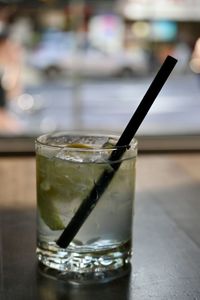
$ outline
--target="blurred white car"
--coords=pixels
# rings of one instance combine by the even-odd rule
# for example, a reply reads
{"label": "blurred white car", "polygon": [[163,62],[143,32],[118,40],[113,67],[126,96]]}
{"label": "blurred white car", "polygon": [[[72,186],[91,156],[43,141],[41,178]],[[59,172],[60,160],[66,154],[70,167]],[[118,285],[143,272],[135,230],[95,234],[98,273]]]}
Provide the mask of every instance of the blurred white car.
{"label": "blurred white car", "polygon": [[67,53],[73,50],[71,49],[75,47],[72,43],[73,39],[72,34],[55,30],[47,30],[42,36],[41,40],[35,49],[29,53],[28,58],[28,64],[34,68],[41,70],[45,74],[49,76],[54,76],[61,72],[63,68],[63,61],[65,58]]}
{"label": "blurred white car", "polygon": [[35,51],[30,55],[29,62],[32,66],[40,70],[45,74],[49,76],[56,76],[61,72],[72,73],[77,73],[83,76],[118,76],[129,77],[127,76],[146,74],[148,71],[148,58],[146,54],[142,49],[138,49],[131,53],[128,53],[124,51],[116,53],[107,53],[88,44],[77,48],[76,45],[75,39],[72,33],[56,32],[47,32]]}
{"label": "blurred white car", "polygon": [[140,50],[136,51],[133,53],[120,52],[111,54],[90,46],[86,49],[82,50],[77,50],[69,54],[64,57],[63,66],[67,72],[76,72],[83,76],[118,76],[129,77],[129,76],[146,74],[148,71],[148,60],[146,54]]}

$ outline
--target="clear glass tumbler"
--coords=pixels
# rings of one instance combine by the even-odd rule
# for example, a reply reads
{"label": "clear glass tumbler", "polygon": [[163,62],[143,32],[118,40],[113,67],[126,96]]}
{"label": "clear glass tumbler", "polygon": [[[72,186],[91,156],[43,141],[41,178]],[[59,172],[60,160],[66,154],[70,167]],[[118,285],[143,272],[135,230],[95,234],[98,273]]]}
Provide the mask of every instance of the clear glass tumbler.
{"label": "clear glass tumbler", "polygon": [[[77,133],[60,132],[37,137],[36,144],[37,188],[37,256],[43,269],[50,274],[73,283],[83,284],[109,281],[127,274],[130,270],[130,263],[132,252],[132,228],[135,185],[135,165],[137,153],[137,143],[135,138],[129,147],[124,148],[122,157],[116,161],[109,162],[109,158],[112,152],[117,150],[115,145],[119,137],[115,136]],[[66,249],[60,248],[56,243],[61,234],[72,218],[83,201],[98,182],[99,178],[105,170],[109,172],[115,172],[105,191],[100,197],[96,205],[74,238]],[[117,170],[113,167],[119,163]]]}

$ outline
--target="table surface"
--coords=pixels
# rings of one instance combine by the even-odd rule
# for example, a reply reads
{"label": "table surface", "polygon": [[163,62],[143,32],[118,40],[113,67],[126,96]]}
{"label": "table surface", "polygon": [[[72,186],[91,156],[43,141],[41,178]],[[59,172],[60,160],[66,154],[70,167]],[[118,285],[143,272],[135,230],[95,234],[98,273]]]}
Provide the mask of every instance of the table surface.
{"label": "table surface", "polygon": [[84,300],[89,299],[146,300],[150,299],[157,300],[176,299],[180,300],[191,299],[196,300],[200,299],[200,182],[200,154],[178,154],[144,155],[139,155],[137,163],[137,172],[134,229],[134,253],[132,265],[132,271],[129,276],[116,280],[111,283],[87,287],[75,287],[64,282],[45,277],[39,271],[35,256],[36,226],[35,209],[36,205],[35,186],[35,157],[24,157],[0,158],[0,288],[0,300],[7,300],[36,300],[79,299]]}

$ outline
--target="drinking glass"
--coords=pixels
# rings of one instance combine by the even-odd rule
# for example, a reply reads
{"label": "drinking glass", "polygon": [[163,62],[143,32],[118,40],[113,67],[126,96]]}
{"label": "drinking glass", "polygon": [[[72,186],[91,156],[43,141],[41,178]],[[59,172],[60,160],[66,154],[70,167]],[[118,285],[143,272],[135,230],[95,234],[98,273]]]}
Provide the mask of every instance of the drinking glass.
{"label": "drinking glass", "polygon": [[[43,271],[70,282],[78,284],[84,284],[100,282],[106,282],[125,275],[130,271],[132,251],[133,212],[135,187],[135,165],[137,153],[137,142],[134,138],[130,145],[124,149],[123,154],[117,161],[110,162],[109,158],[112,152],[117,150],[115,145],[119,137],[111,135],[58,132],[43,135],[37,138],[36,143],[37,194],[37,256]],[[56,242],[72,218],[83,201],[98,183],[98,179],[105,170],[115,173],[99,200],[74,238],[66,249],[60,248]],[[120,165],[115,172],[115,164]]]}

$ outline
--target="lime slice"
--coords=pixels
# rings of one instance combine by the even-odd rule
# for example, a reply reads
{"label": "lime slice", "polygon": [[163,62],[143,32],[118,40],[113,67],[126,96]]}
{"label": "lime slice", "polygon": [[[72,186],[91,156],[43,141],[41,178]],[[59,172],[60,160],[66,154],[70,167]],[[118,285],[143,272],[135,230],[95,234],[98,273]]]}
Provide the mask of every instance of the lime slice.
{"label": "lime slice", "polygon": [[67,147],[72,148],[81,148],[92,149],[94,148],[86,144],[76,143],[70,143],[72,144],[68,144]]}

